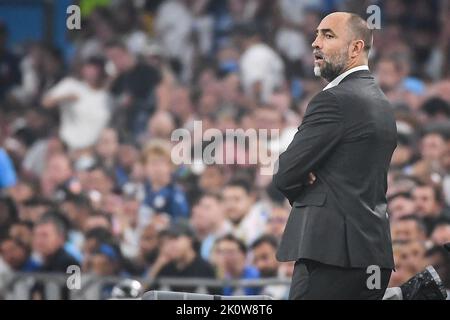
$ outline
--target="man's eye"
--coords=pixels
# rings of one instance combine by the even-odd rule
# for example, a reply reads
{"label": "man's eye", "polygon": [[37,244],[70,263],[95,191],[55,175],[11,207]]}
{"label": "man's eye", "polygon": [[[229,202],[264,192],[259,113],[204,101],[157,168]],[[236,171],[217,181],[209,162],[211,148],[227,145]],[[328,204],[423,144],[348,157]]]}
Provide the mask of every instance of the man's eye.
{"label": "man's eye", "polygon": [[329,34],[327,34],[324,36],[328,39],[334,38],[333,37],[333,36]]}

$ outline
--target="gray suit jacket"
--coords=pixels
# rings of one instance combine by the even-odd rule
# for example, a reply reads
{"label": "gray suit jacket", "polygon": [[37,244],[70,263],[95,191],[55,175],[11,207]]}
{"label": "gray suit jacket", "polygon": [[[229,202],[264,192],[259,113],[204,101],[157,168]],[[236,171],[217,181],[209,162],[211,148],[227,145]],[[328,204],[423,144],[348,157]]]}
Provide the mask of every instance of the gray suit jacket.
{"label": "gray suit jacket", "polygon": [[[373,264],[386,269],[394,267],[386,198],[387,182],[387,173],[392,154],[397,144],[396,124],[391,105],[376,83],[369,71],[356,71],[343,79],[339,85],[321,92],[312,99],[306,110],[304,118],[293,140],[285,152],[280,155],[278,172],[273,177],[274,184],[290,201],[292,208],[277,254],[278,261],[294,261],[304,257],[327,264],[345,267],[366,267]],[[311,186],[306,183],[309,172],[315,173],[317,179]]]}

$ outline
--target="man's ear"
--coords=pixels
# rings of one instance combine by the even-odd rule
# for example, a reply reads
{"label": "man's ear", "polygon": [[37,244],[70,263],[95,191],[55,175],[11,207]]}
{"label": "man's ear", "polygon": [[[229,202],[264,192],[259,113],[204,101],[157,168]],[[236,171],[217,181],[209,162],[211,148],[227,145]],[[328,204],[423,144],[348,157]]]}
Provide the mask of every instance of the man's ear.
{"label": "man's ear", "polygon": [[364,50],[365,44],[363,40],[353,40],[350,46],[350,54],[351,58],[354,58],[358,56]]}

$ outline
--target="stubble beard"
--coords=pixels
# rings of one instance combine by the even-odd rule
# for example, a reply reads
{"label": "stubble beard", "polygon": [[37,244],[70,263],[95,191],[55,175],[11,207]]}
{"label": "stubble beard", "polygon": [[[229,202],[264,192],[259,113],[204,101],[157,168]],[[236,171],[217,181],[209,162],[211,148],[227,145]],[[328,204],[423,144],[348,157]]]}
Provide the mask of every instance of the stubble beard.
{"label": "stubble beard", "polygon": [[322,67],[315,63],[314,69],[314,73],[316,77],[321,77],[330,82],[338,76],[343,72],[346,66],[348,58],[347,57],[347,52],[348,48],[343,48],[342,51],[337,54],[330,57],[323,57]]}

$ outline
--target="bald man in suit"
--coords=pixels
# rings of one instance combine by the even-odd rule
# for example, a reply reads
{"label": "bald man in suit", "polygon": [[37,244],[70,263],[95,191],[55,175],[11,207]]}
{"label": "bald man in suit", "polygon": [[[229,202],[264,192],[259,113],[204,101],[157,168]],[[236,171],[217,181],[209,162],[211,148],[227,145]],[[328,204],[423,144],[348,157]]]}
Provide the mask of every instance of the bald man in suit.
{"label": "bald man in suit", "polygon": [[[375,81],[368,68],[368,57],[372,42],[372,31],[361,17],[351,13],[337,12],[325,17],[318,25],[316,38],[312,44],[316,74],[330,83],[310,101],[301,124],[293,140],[287,150],[279,156],[278,169],[273,178],[274,184],[291,203],[292,209],[277,254],[278,261],[296,261],[290,291],[290,299],[382,299],[394,266],[386,199],[387,183],[387,174],[392,154],[397,144],[396,123],[391,105]],[[373,275],[379,279],[368,278]]]}

